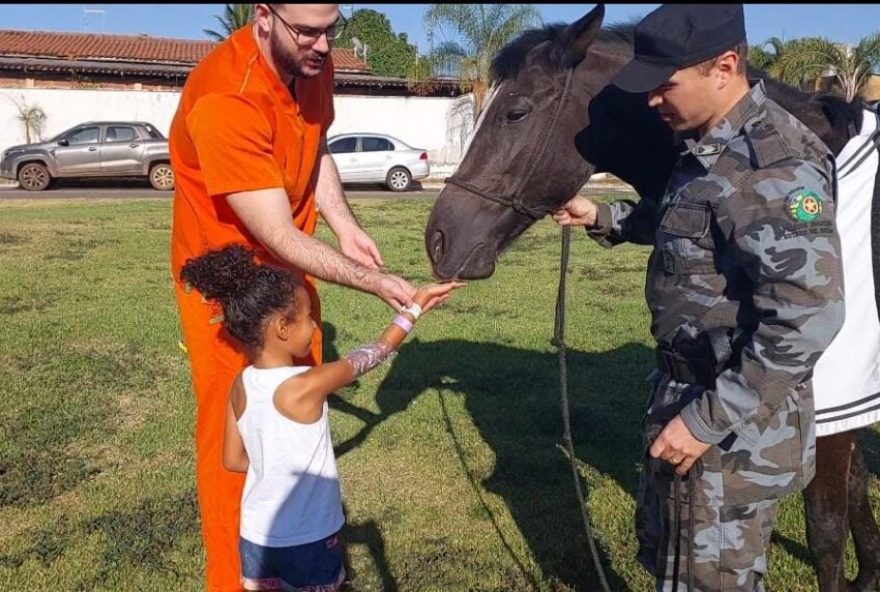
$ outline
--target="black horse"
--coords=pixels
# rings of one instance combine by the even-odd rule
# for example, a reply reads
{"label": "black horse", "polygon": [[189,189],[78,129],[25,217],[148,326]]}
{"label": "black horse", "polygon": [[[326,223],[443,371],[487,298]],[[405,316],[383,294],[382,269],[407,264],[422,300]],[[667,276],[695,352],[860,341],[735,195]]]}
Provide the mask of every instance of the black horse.
{"label": "black horse", "polygon": [[[633,25],[622,25],[601,29],[604,10],[601,4],[574,23],[527,31],[500,51],[493,63],[494,87],[462,162],[434,205],[425,233],[426,247],[436,276],[443,278],[480,279],[492,275],[498,255],[537,220],[556,209],[578,191],[594,172],[610,172],[633,186],[642,198],[660,199],[678,154],[671,131],[647,104],[647,96],[625,93],[608,83],[633,55]],[[822,592],[876,589],[880,583],[880,536],[868,500],[866,466],[854,430],[817,438],[817,476],[804,493],[808,539]],[[858,101],[848,103],[834,96],[804,93],[751,70],[749,76],[764,79],[769,97],[787,109],[820,136],[836,155],[861,128],[864,109]],[[848,587],[843,576],[843,552],[848,533],[852,532],[860,570],[856,582]],[[873,228],[880,224],[875,196]]]}

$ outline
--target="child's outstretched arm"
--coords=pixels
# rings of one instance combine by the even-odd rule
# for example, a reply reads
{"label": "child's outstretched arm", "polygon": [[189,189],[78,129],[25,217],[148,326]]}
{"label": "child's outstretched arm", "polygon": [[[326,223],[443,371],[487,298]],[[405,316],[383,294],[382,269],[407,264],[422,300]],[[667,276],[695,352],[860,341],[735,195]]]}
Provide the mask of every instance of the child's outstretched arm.
{"label": "child's outstretched arm", "polygon": [[337,361],[317,366],[286,381],[279,389],[276,404],[283,413],[292,419],[306,423],[317,421],[321,416],[324,399],[332,392],[350,383],[359,376],[376,367],[399,347],[411,330],[419,315],[430,310],[447,299],[452,290],[465,285],[459,281],[439,284],[431,284],[419,289],[414,297],[414,302],[419,308],[402,311],[384,331],[376,342],[359,347]]}

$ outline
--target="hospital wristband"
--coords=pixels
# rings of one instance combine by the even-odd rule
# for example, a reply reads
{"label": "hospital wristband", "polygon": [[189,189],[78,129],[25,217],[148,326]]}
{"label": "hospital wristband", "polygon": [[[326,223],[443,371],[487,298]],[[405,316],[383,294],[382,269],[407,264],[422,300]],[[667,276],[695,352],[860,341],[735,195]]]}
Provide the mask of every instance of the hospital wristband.
{"label": "hospital wristband", "polygon": [[410,321],[401,315],[398,315],[394,318],[393,323],[405,331],[407,334],[411,332],[413,325]]}

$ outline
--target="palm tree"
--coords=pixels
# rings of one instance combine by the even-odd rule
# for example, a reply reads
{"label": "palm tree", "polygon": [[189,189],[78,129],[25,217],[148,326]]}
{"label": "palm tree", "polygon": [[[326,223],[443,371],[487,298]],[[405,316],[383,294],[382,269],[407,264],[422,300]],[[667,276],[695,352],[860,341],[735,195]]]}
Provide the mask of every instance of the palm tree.
{"label": "palm tree", "polygon": [[874,71],[880,68],[880,32],[861,39],[856,47],[832,42],[824,38],[813,37],[800,39],[797,45],[787,49],[768,69],[769,74],[787,83],[800,86],[805,82],[811,82],[817,89],[823,77],[831,77],[834,83],[832,88],[850,101],[860,94]]}
{"label": "palm tree", "polygon": [[532,4],[432,4],[425,14],[424,21],[432,45],[435,33],[445,34],[445,29],[450,29],[456,39],[444,40],[431,55],[436,65],[435,71],[457,75],[463,88],[472,90],[477,114],[481,111],[485,94],[491,81],[491,62],[498,50],[523,30],[540,25],[542,21],[538,10]]}
{"label": "palm tree", "polygon": [[215,18],[221,23],[223,33],[208,29],[203,29],[204,33],[216,41],[223,41],[230,34],[250,22],[253,16],[253,4],[226,4],[223,18],[215,14]]}
{"label": "palm tree", "polygon": [[[756,68],[763,70],[767,70],[786,50],[786,43],[776,37],[771,37],[759,45],[749,46],[748,59],[749,64]],[[773,51],[769,52],[765,49],[768,45],[772,47]]]}
{"label": "palm tree", "polygon": [[30,144],[33,139],[41,140],[47,116],[45,112],[41,107],[32,104],[28,104],[24,96],[19,101],[4,93],[0,93],[14,104],[18,113],[15,118],[22,126],[26,139],[26,143]]}
{"label": "palm tree", "polygon": [[38,140],[42,140],[42,133],[47,116],[42,108],[38,106],[24,104],[19,107],[19,113],[15,118],[22,124],[26,137],[26,143],[30,144],[32,140],[32,136]]}

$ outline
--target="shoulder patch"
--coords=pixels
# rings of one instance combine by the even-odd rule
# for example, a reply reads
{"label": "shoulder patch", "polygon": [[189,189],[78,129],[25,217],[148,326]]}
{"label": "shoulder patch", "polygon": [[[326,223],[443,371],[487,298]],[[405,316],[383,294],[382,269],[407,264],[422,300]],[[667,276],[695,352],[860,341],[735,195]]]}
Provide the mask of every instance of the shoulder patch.
{"label": "shoulder patch", "polygon": [[826,216],[822,216],[825,207],[823,199],[819,193],[805,187],[801,186],[788,193],[784,201],[784,206],[787,218],[791,221],[783,233],[784,238],[821,235],[829,235],[835,232],[833,220]]}
{"label": "shoulder patch", "polygon": [[804,188],[799,188],[792,191],[786,196],[785,203],[785,207],[787,212],[791,218],[798,222],[810,222],[814,221],[820,217],[823,209],[823,200],[817,192]]}

